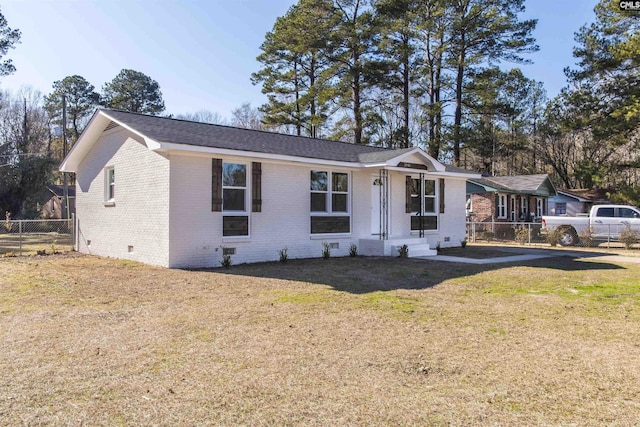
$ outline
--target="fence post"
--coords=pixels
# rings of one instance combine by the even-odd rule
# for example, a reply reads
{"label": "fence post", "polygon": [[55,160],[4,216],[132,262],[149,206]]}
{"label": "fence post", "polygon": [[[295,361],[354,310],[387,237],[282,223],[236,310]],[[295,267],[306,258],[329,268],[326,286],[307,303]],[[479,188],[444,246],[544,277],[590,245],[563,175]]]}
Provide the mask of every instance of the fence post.
{"label": "fence post", "polygon": [[76,212],[72,213],[70,219],[69,218],[70,223],[69,225],[71,229],[72,245],[71,244],[72,248],[73,251],[77,251],[76,246],[76,239],[75,218],[75,213]]}
{"label": "fence post", "polygon": [[607,243],[607,249],[610,249],[610,245],[611,231],[611,224],[608,224],[608,228]]}
{"label": "fence post", "polygon": [[18,221],[19,227],[19,251],[21,257],[22,255],[22,221],[20,220]]}
{"label": "fence post", "polygon": [[526,224],[528,225],[528,243],[530,247],[531,244],[531,223]]}

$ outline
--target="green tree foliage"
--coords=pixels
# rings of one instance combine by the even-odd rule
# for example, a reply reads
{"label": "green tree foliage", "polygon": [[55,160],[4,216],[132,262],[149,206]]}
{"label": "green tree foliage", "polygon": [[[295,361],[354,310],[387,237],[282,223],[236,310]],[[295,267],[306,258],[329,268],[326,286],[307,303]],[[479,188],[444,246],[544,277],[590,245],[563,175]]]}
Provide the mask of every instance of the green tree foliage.
{"label": "green tree foliage", "polygon": [[638,131],[640,127],[640,35],[640,22],[636,12],[621,11],[617,1],[601,0],[595,8],[596,20],[591,24],[583,26],[576,34],[577,45],[574,49],[574,56],[577,60],[577,67],[564,69],[570,83],[550,105],[546,115],[545,153],[547,160],[566,187],[591,187],[631,188],[639,182],[638,169],[640,165],[640,141]]}
{"label": "green tree foliage", "polygon": [[142,113],[156,115],[165,110],[165,106],[159,84],[154,80],[143,73],[133,70],[127,69],[123,69],[112,81],[105,84],[102,89],[102,103],[105,107],[138,113]]}
{"label": "green tree foliage", "polygon": [[[253,75],[253,82],[263,84],[263,91],[269,95],[269,103],[262,107],[267,123],[297,126],[299,132],[309,128],[308,122],[320,112],[323,128],[332,125],[331,137],[357,143],[402,147],[424,144],[431,156],[438,158],[449,148],[445,141],[449,127],[453,124],[454,133],[453,158],[459,164],[460,130],[464,123],[466,87],[475,68],[503,60],[523,63],[525,53],[538,50],[530,34],[535,27],[535,20],[521,21],[518,16],[524,9],[523,0],[301,0],[283,17],[278,19],[273,30],[267,34],[259,59],[264,67]],[[455,100],[456,114],[452,124],[447,117],[446,110],[451,99]],[[309,73],[309,64],[320,64],[319,73]],[[311,115],[310,109],[312,105],[326,107]],[[310,103],[309,99],[318,100],[317,104]]]}
{"label": "green tree foliage", "polygon": [[78,75],[72,75],[53,83],[53,92],[44,97],[45,108],[53,122],[61,125],[63,117],[63,96],[65,100],[67,120],[71,125],[73,141],[75,142],[84,128],[88,117],[92,114],[96,106],[99,105],[100,98],[99,94],[95,91],[95,87],[84,78]]}
{"label": "green tree foliage", "polygon": [[380,62],[373,55],[379,33],[373,10],[365,0],[334,0],[334,7],[339,19],[337,26],[328,36],[329,44],[327,53],[330,59],[336,66],[336,86],[340,96],[338,100],[340,107],[348,113],[337,122],[340,128],[334,130],[334,136],[348,139],[357,144],[366,144],[371,142],[371,135],[367,132],[365,118],[372,113],[370,106],[371,99],[367,98],[368,93],[374,81],[379,81],[381,75]]}
{"label": "green tree foliage", "polygon": [[297,4],[291,7],[285,16],[278,18],[271,32],[268,32],[261,47],[262,53],[256,58],[262,65],[262,69],[252,75],[252,83],[257,84],[262,83],[262,92],[268,95],[268,103],[260,108],[264,115],[263,120],[268,125],[293,125],[296,135],[321,136],[326,121],[331,112],[331,101],[334,96],[333,88],[327,84],[332,71],[326,55],[326,36],[335,25],[337,16],[334,12],[332,3],[328,0],[302,0]]}
{"label": "green tree foliage", "polygon": [[[2,13],[0,13],[0,58],[5,57],[10,49],[14,47],[20,41],[21,33],[19,30],[10,28],[6,19]],[[9,75],[15,72],[15,67],[10,59],[5,59],[0,62],[0,76],[4,76]]]}
{"label": "green tree foliage", "polygon": [[463,105],[466,78],[472,68],[481,64],[499,62],[503,60],[511,62],[527,62],[521,55],[539,50],[532,33],[538,21],[534,20],[519,21],[518,15],[524,11],[524,0],[456,0],[452,8],[452,21],[451,48],[448,59],[455,71],[455,105],[453,129],[453,160],[456,165],[460,165],[460,148],[462,143]]}
{"label": "green tree foliage", "polygon": [[[377,62],[382,72],[376,85],[379,93],[378,102],[374,102],[379,111],[380,123],[380,138],[379,145],[403,148],[410,147],[412,136],[411,127],[412,88],[416,81],[419,59],[414,41],[418,36],[414,24],[416,8],[415,2],[411,0],[398,1],[394,0],[378,0],[374,5],[376,12],[377,26],[380,32],[380,37],[378,43],[378,55],[381,59]],[[386,128],[387,132],[382,131]]]}

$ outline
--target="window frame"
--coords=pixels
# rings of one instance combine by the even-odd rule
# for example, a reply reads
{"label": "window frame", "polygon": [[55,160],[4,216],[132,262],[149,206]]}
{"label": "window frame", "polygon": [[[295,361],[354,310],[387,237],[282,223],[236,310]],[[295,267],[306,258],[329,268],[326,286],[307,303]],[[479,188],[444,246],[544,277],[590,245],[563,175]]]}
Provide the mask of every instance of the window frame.
{"label": "window frame", "polygon": [[[246,162],[231,160],[226,160],[222,159],[222,181],[221,183],[222,207],[221,211],[222,215],[222,236],[224,240],[231,239],[245,239],[250,237],[251,231],[250,213],[248,207],[250,202],[249,198],[250,194],[250,183],[249,178],[251,175],[250,165]],[[244,186],[232,185],[225,185],[225,165],[237,165],[244,166]],[[243,198],[243,210],[225,208],[225,190],[240,190],[244,191]],[[246,218],[246,234],[225,234],[225,221],[239,218],[241,217]]]}
{"label": "window frame", "polygon": [[555,215],[566,215],[567,213],[567,202],[556,202],[555,205]]}
{"label": "window frame", "polygon": [[536,216],[537,218],[541,218],[544,214],[544,198],[538,197],[536,199]]}
{"label": "window frame", "polygon": [[[413,224],[415,221],[413,218],[421,216],[428,219],[423,222],[423,232],[438,233],[440,226],[440,186],[438,178],[422,177],[422,183],[420,177],[410,176],[412,184],[411,187],[411,206],[410,233],[420,233],[420,227],[414,228]],[[427,185],[425,184],[428,180],[433,183],[433,190],[432,194],[427,194]],[[420,200],[420,210],[414,210],[414,199]],[[432,201],[433,211],[427,211],[427,199]],[[434,222],[435,218],[435,228],[424,228]],[[415,191],[416,183],[418,188],[416,193]]]}
{"label": "window frame", "polygon": [[[343,235],[351,235],[352,231],[352,182],[353,178],[351,172],[337,169],[324,168],[320,169],[309,169],[309,201],[310,225],[309,233],[311,237],[320,236]],[[314,219],[319,223],[323,222],[322,218],[329,220],[332,218],[338,221],[343,221],[346,217],[348,220],[348,231],[330,232],[313,232],[314,226]],[[313,174],[319,174],[326,173],[326,185],[325,189],[312,188],[312,181]],[[334,189],[334,175],[346,175],[347,183],[347,187],[346,191],[341,191]],[[324,210],[313,210],[313,194],[324,194]],[[345,210],[335,210],[334,204],[334,195],[346,196],[345,206]]]}
{"label": "window frame", "polygon": [[525,221],[528,221],[529,211],[528,200],[527,196],[520,196],[520,218]]}
{"label": "window frame", "polygon": [[507,194],[502,193],[498,193],[497,197],[496,210],[496,218],[499,219],[507,219],[507,211],[508,207]]}
{"label": "window frame", "polygon": [[104,168],[104,206],[114,206],[116,201],[115,196],[116,181],[115,180],[115,166],[111,165]]}

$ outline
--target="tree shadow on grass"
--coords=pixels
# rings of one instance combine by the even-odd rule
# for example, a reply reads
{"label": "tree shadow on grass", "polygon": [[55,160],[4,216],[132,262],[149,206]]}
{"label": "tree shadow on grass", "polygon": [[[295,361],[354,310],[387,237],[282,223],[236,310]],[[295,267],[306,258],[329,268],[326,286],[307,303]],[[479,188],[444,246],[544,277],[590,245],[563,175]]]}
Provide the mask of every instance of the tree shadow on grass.
{"label": "tree shadow on grass", "polygon": [[428,289],[451,279],[476,275],[485,272],[511,268],[515,266],[522,266],[542,269],[540,274],[550,274],[542,271],[548,269],[566,271],[622,270],[626,268],[610,263],[581,261],[569,256],[556,257],[506,263],[486,264],[481,265],[423,259],[407,259],[395,257],[368,257],[317,259],[292,259],[285,263],[275,262],[234,265],[227,269],[209,270],[217,273],[303,282],[328,286],[336,290],[356,294],[403,289]]}

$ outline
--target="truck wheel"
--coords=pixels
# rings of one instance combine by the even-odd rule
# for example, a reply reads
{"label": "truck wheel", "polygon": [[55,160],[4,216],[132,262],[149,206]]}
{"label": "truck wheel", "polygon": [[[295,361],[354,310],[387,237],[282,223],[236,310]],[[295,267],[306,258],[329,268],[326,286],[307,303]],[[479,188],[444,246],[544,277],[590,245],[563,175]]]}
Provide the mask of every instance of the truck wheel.
{"label": "truck wheel", "polygon": [[560,244],[563,246],[573,246],[577,244],[579,240],[578,236],[573,228],[569,228],[562,230],[562,232],[560,238]]}

